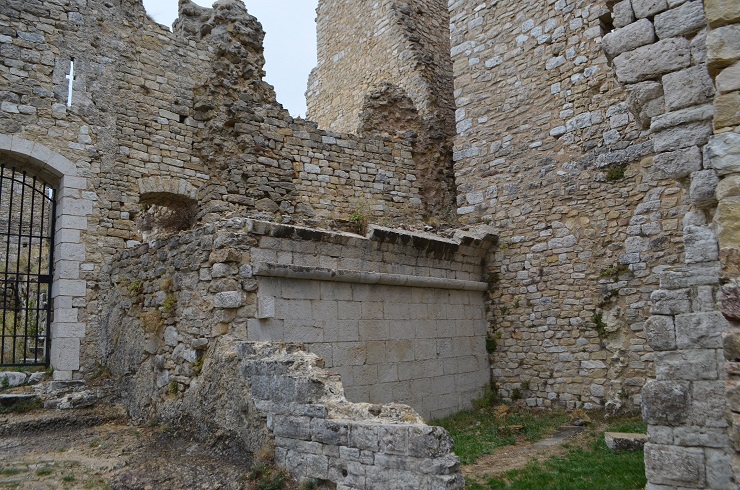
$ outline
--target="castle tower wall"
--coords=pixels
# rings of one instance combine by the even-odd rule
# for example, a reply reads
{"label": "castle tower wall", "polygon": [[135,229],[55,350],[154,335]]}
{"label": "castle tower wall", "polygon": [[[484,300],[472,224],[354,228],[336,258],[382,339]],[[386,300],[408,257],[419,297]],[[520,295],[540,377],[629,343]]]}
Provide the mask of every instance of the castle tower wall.
{"label": "castle tower wall", "polygon": [[454,103],[452,95],[451,64],[449,56],[449,17],[445,2],[438,0],[415,0],[408,2],[397,2],[393,0],[369,1],[320,0],[317,11],[318,64],[311,74],[307,91],[308,119],[318,122],[320,127],[336,131],[354,131],[358,129],[365,96],[377,85],[383,82],[390,82],[402,88],[411,99],[422,118],[436,120],[443,124],[451,122]]}

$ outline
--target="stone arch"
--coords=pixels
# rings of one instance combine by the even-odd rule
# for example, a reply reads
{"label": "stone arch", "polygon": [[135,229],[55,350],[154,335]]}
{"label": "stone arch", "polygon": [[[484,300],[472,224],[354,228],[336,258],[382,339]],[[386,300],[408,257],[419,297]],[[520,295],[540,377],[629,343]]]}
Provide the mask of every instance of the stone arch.
{"label": "stone arch", "polygon": [[197,212],[197,188],[184,179],[165,176],[150,176],[138,180],[139,194],[139,201],[142,206],[142,212],[137,220],[137,225],[142,237],[146,240],[150,238],[165,236],[173,232],[189,229],[194,224]]}
{"label": "stone arch", "polygon": [[153,176],[138,179],[139,195],[140,204],[174,205],[172,204],[185,205],[194,205],[197,201],[197,189],[191,184],[183,179],[164,176]]}
{"label": "stone arch", "polygon": [[79,321],[77,305],[86,303],[86,281],[80,277],[80,268],[86,257],[85,246],[81,239],[81,232],[87,229],[87,217],[92,213],[93,201],[83,198],[82,194],[87,188],[87,179],[79,173],[76,165],[67,158],[43,145],[14,135],[0,134],[0,156],[8,158],[57,188],[53,284],[51,298],[54,313],[51,325],[51,342],[50,361],[54,371],[54,380],[69,380],[80,367],[80,346],[85,334],[85,324]]}

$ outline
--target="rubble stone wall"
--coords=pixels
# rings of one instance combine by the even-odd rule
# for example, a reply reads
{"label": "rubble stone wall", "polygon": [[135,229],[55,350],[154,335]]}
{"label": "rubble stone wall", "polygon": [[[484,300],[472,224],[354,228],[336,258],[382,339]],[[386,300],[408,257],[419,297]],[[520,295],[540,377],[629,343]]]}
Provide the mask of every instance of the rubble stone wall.
{"label": "rubble stone wall", "polygon": [[[187,424],[191,431],[230,442],[253,454],[273,453],[276,464],[287,470],[302,483],[314,482],[341,489],[384,489],[390,486],[424,489],[462,489],[464,482],[449,434],[443,428],[426,426],[410,407],[397,404],[378,405],[351,403],[345,399],[339,377],[324,369],[319,358],[302,350],[300,345],[240,341],[228,334],[213,340],[200,363],[201,367],[186,390],[173,390],[165,397],[155,397],[147,404],[149,420],[176,425]],[[132,409],[150,393],[155,378],[150,370],[143,373],[115,372],[122,375],[124,401]],[[133,338],[121,339],[121,346]]]}
{"label": "rubble stone wall", "polygon": [[[58,243],[54,300],[56,340],[51,347],[57,379],[85,376],[100,358],[99,339],[101,322],[98,283],[101,271],[114,254],[142,240],[142,232],[137,223],[150,206],[174,207],[197,204],[197,217],[205,222],[232,212],[317,220],[347,218],[353,211],[392,223],[420,219],[422,204],[411,143],[382,136],[352,136],[318,130],[314,123],[294,119],[275,102],[273,89],[262,81],[262,28],[238,1],[222,0],[211,10],[185,2],[174,33],[148,19],[140,0],[71,2],[0,0],[0,150],[5,164],[40,175],[59,190]],[[74,61],[73,97],[68,105],[70,62]]]}
{"label": "rubble stone wall", "polygon": [[[458,218],[464,223],[487,223],[496,228],[502,243],[488,269],[495,278],[489,313],[497,348],[492,357],[493,379],[505,397],[521,396],[531,406],[639,407],[641,387],[653,376],[652,349],[647,345],[643,329],[649,314],[650,294],[658,285],[657,267],[681,263],[684,252],[681,221],[689,209],[689,191],[654,164],[648,132],[650,116],[664,111],[663,93],[655,90],[636,117],[630,110],[632,99],[615,78],[601,42],[617,23],[603,3],[572,0],[547,3],[506,1],[482,4],[462,0],[450,2],[452,44],[457,108],[457,134],[454,152]],[[694,50],[700,57],[703,45],[697,44]]]}
{"label": "rubble stone wall", "polygon": [[[368,238],[346,234],[339,234],[245,219],[234,219],[200,227],[170,239],[125,252],[106,272],[111,282],[105,289],[104,352],[116,372],[131,373],[133,378],[156,379],[154,391],[134,397],[139,400],[164,399],[172,392],[186,392],[199,369],[200,360],[218,338],[227,334],[244,341],[300,342],[310,351],[322,357],[326,368],[341,374],[349,400],[374,403],[401,402],[412,406],[425,417],[441,417],[469,407],[490,381],[486,347],[484,292],[488,286],[482,279],[481,261],[494,243],[493,237],[462,237],[455,242],[373,227]],[[143,400],[132,412],[145,419]]]}

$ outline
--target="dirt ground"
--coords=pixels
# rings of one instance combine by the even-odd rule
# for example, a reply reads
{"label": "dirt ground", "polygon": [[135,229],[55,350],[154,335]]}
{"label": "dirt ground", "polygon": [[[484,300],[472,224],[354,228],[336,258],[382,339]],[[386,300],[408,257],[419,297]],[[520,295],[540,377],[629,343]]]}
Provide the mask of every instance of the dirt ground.
{"label": "dirt ground", "polygon": [[24,414],[0,414],[0,489],[161,489],[237,489],[248,488],[246,476],[252,462],[250,454],[226,444],[203,444],[189,438],[184,432],[165,427],[136,426],[129,424],[122,410],[110,406],[98,408],[63,411],[40,410]]}
{"label": "dirt ground", "polygon": [[[246,476],[252,464],[252,455],[228,442],[202,443],[188,437],[187,428],[174,429],[169,427],[138,426],[130,423],[121,409],[109,404],[100,404],[94,408],[69,410],[37,410],[23,414],[0,414],[0,489],[122,489],[250,489]],[[476,463],[462,467],[466,479],[481,479],[523,467],[533,460],[542,461],[566,451],[568,447],[584,446],[593,440],[593,430],[582,431],[580,427],[563,428],[550,438],[534,443],[521,442],[516,445],[499,448],[494,454],[482,457]]]}
{"label": "dirt ground", "polygon": [[558,430],[553,436],[534,443],[526,442],[520,442],[515,445],[497,448],[493,454],[483,456],[473,464],[462,466],[462,470],[466,480],[484,480],[489,477],[494,477],[502,475],[508,471],[523,468],[532,461],[543,462],[553,457],[566,453],[568,449],[579,447],[585,448],[593,441],[594,433],[604,429],[607,424],[596,424],[587,429],[583,427],[565,426]]}

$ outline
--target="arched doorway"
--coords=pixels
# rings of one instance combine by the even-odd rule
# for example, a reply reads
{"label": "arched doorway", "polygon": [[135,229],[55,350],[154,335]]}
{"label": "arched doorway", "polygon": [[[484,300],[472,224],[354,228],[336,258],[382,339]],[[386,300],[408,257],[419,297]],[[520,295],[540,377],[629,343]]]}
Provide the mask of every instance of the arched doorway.
{"label": "arched doorway", "polygon": [[44,181],[11,163],[2,161],[0,165],[0,366],[49,366],[51,313],[51,296],[55,218],[55,190]]}
{"label": "arched doorway", "polygon": [[88,191],[87,178],[79,173],[76,165],[64,156],[41,144],[13,135],[0,134],[0,160],[8,168],[15,166],[16,172],[25,170],[29,176],[33,176],[55,189],[55,209],[53,227],[54,233],[52,271],[53,286],[48,299],[52,313],[47,331],[51,341],[46,353],[55,380],[71,380],[80,368],[81,343],[88,325],[81,319],[80,310],[86,306],[87,282],[81,275],[81,268],[87,259],[83,236],[88,227],[88,218],[93,212],[93,200],[82,194]]}

